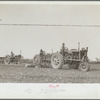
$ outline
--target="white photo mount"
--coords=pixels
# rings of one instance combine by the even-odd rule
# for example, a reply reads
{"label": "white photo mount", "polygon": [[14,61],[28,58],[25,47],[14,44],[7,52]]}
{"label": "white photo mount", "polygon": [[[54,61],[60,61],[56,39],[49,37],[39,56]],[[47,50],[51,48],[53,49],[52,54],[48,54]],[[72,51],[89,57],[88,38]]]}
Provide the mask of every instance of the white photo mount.
{"label": "white photo mount", "polygon": [[[65,42],[68,47],[71,48],[77,48],[77,43],[81,41],[81,46],[89,46],[89,52],[88,57],[89,55],[90,60],[95,62],[96,58],[100,59],[99,58],[100,54],[100,42],[99,44],[100,38],[99,40],[100,32],[100,2],[98,1],[62,1],[28,1],[0,1],[0,38],[0,48],[1,48],[0,52],[1,56],[5,56],[5,50],[7,54],[8,53],[12,50],[17,53],[21,50],[22,50],[22,54],[27,58],[33,59],[33,56],[39,52],[40,48],[46,49],[45,50],[49,53],[53,48],[53,52],[55,52],[60,49],[61,43]],[[21,67],[21,69],[18,67],[7,67],[3,66],[3,68],[0,64],[1,68],[0,67],[1,71],[0,77],[1,81],[0,86],[0,98],[7,99],[100,99],[100,84],[99,86],[100,80],[100,74],[99,76],[100,69],[98,64],[95,68],[95,65],[92,66],[89,72],[81,72],[78,70],[68,70],[60,69],[63,71],[61,71],[57,69],[57,71],[52,69],[45,71],[42,68],[38,71],[42,73],[40,73],[32,76],[32,72],[34,72],[34,73],[39,70],[34,71],[34,68],[30,70],[29,68]],[[52,70],[53,71],[53,75],[49,77],[50,74]],[[38,78],[36,80],[35,82],[34,76]],[[60,72],[65,74],[61,76]],[[45,81],[45,80],[48,76],[49,79]],[[60,75],[61,79],[59,80],[58,81]],[[29,72],[26,71],[27,68]],[[31,76],[31,78],[28,77]],[[65,79],[66,81],[63,80]],[[56,80],[55,82],[53,81]]]}

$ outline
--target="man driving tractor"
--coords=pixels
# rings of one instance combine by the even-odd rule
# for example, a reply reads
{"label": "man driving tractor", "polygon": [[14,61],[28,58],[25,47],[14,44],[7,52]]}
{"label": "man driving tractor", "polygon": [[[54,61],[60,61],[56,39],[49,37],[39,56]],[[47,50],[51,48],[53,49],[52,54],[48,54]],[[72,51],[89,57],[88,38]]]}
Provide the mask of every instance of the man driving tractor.
{"label": "man driving tractor", "polygon": [[13,58],[15,55],[11,50],[11,57]]}

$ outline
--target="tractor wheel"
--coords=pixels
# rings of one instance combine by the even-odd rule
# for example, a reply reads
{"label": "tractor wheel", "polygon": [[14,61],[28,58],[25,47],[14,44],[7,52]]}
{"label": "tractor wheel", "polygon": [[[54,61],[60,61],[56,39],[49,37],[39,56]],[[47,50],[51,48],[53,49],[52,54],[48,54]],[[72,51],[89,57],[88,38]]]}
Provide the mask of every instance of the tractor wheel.
{"label": "tractor wheel", "polygon": [[35,55],[33,59],[33,63],[36,63],[34,64],[39,65],[41,61],[40,58],[41,57],[37,54],[38,55]]}
{"label": "tractor wheel", "polygon": [[52,55],[51,60],[51,64],[54,69],[60,69],[63,65],[64,64],[63,57],[60,53],[56,53]]}
{"label": "tractor wheel", "polygon": [[85,63],[80,63],[79,68],[81,71],[85,71],[85,72],[90,70],[90,65],[88,63],[84,62]]}
{"label": "tractor wheel", "polygon": [[4,59],[4,63],[7,65],[10,64],[10,56],[8,54]]}

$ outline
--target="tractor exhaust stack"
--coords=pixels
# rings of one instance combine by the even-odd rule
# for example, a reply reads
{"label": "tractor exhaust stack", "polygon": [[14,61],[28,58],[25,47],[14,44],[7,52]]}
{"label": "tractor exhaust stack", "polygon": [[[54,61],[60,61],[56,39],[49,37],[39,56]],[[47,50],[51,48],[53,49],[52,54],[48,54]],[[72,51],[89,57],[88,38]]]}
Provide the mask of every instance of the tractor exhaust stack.
{"label": "tractor exhaust stack", "polygon": [[80,43],[78,43],[78,50],[80,50]]}

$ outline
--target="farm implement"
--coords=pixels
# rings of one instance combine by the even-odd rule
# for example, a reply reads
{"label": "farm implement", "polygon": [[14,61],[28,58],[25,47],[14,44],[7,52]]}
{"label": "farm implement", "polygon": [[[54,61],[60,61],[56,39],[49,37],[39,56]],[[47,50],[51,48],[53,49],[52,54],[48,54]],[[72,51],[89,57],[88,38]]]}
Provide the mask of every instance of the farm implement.
{"label": "farm implement", "polygon": [[33,59],[33,63],[37,66],[38,66],[45,67],[43,66],[47,67],[51,67],[51,58],[52,54],[47,53],[47,54],[41,49],[39,54],[36,54]]}

